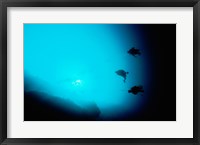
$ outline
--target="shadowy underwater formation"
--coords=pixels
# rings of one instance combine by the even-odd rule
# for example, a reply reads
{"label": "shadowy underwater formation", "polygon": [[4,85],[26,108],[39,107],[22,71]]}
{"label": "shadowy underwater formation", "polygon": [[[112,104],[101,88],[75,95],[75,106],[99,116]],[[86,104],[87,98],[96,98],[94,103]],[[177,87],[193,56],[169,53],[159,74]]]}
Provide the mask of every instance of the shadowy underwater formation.
{"label": "shadowy underwater formation", "polygon": [[82,121],[89,120],[94,121],[99,120],[99,119],[101,112],[96,103],[91,103],[89,104],[85,107],[84,108],[78,105],[67,99],[63,99],[59,97],[49,95],[43,92],[29,91],[30,92],[25,92],[24,103],[24,120],[27,121],[67,121],[65,120],[72,121],[76,120],[78,121]]}

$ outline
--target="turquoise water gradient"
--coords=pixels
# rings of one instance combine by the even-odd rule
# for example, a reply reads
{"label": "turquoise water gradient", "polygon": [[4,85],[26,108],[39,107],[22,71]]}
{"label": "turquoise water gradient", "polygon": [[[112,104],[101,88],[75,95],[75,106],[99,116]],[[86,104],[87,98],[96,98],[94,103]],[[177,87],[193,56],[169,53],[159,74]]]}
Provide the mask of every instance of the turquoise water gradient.
{"label": "turquoise water gradient", "polygon": [[[128,89],[135,85],[143,85],[145,89],[145,65],[144,60],[145,54],[138,57],[133,57],[126,52],[132,47],[136,47],[142,50],[144,46],[141,43],[141,37],[138,33],[137,29],[137,25],[119,24],[24,24],[24,70],[25,76],[37,82],[29,87],[28,91],[33,90],[47,93],[51,95],[68,99],[72,101],[78,105],[83,107],[92,102],[96,103],[101,111],[101,116],[105,118],[114,118],[120,115],[126,114],[139,108],[143,101],[141,96],[128,93]],[[123,78],[119,76],[114,72],[120,69],[122,69],[129,72],[126,83],[123,82]]]}

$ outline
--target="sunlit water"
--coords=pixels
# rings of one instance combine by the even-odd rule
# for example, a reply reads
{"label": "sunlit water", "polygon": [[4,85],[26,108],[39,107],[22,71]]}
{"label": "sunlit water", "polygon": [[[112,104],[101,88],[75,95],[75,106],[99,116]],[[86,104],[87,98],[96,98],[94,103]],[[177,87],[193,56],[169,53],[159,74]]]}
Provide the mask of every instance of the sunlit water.
{"label": "sunlit water", "polygon": [[[114,24],[24,24],[24,67],[25,75],[33,79],[36,83],[27,89],[31,90],[48,93],[48,94],[63,98],[69,99],[78,105],[83,107],[90,103],[95,103],[101,111],[101,116],[105,118],[114,118],[135,111],[140,108],[145,100],[143,96],[139,95],[134,95],[127,92],[133,85],[143,85],[145,89],[147,82],[147,78],[145,74],[147,65],[146,62],[145,46],[142,42],[142,34],[140,34],[138,25]],[[126,52],[132,47],[140,48],[142,55],[135,57]],[[114,72],[120,69],[122,69],[128,72],[126,83],[123,82],[123,78]]]}

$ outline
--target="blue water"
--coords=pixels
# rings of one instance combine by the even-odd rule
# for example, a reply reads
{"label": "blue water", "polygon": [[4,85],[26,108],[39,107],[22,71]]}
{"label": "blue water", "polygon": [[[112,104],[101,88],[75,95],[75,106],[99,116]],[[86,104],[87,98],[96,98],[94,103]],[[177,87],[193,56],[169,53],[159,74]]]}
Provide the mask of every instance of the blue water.
{"label": "blue water", "polygon": [[[148,57],[145,53],[145,46],[142,39],[142,33],[140,33],[138,25],[124,24],[24,24],[24,74],[38,83],[29,86],[28,90],[40,91],[59,97],[69,99],[78,105],[83,107],[88,105],[90,102],[95,103],[101,111],[101,117],[113,119],[138,110],[145,102],[144,96],[139,95],[134,95],[127,92],[133,85],[143,85],[145,90],[148,84],[146,72],[148,67],[146,62]],[[141,56],[134,57],[126,52],[133,47],[139,48],[143,52]],[[114,72],[120,69],[122,69],[128,72],[126,83],[123,82],[123,78],[119,76]]]}

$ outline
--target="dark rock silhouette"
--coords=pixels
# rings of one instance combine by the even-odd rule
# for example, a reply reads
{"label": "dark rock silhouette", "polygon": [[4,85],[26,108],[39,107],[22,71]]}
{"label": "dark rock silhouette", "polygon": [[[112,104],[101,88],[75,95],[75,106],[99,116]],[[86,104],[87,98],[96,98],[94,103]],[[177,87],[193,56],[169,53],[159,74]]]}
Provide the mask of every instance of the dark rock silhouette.
{"label": "dark rock silhouette", "polygon": [[27,121],[94,121],[99,120],[99,116],[101,113],[100,109],[98,107],[94,102],[90,103],[85,107],[84,108],[67,99],[63,99],[59,97],[54,96],[41,92],[34,91],[30,91],[28,92],[24,92],[24,120]]}
{"label": "dark rock silhouette", "polygon": [[127,75],[129,72],[127,72],[123,70],[120,70],[116,71],[116,74],[124,78],[124,83],[125,83]]}
{"label": "dark rock silhouette", "polygon": [[132,47],[128,52],[130,54],[134,56],[135,57],[137,55],[141,55],[141,54],[140,50],[135,48],[136,47]]}
{"label": "dark rock silhouette", "polygon": [[139,92],[143,93],[144,92],[143,87],[144,86],[136,86],[132,87],[129,91],[128,89],[128,93],[131,93],[135,95],[139,93]]}
{"label": "dark rock silhouette", "polygon": [[95,104],[97,103],[91,103],[87,105],[85,106],[87,107],[83,108],[84,113],[89,117],[92,117],[97,119],[95,120],[99,120],[97,118],[99,117],[101,113],[101,112],[97,105]]}

